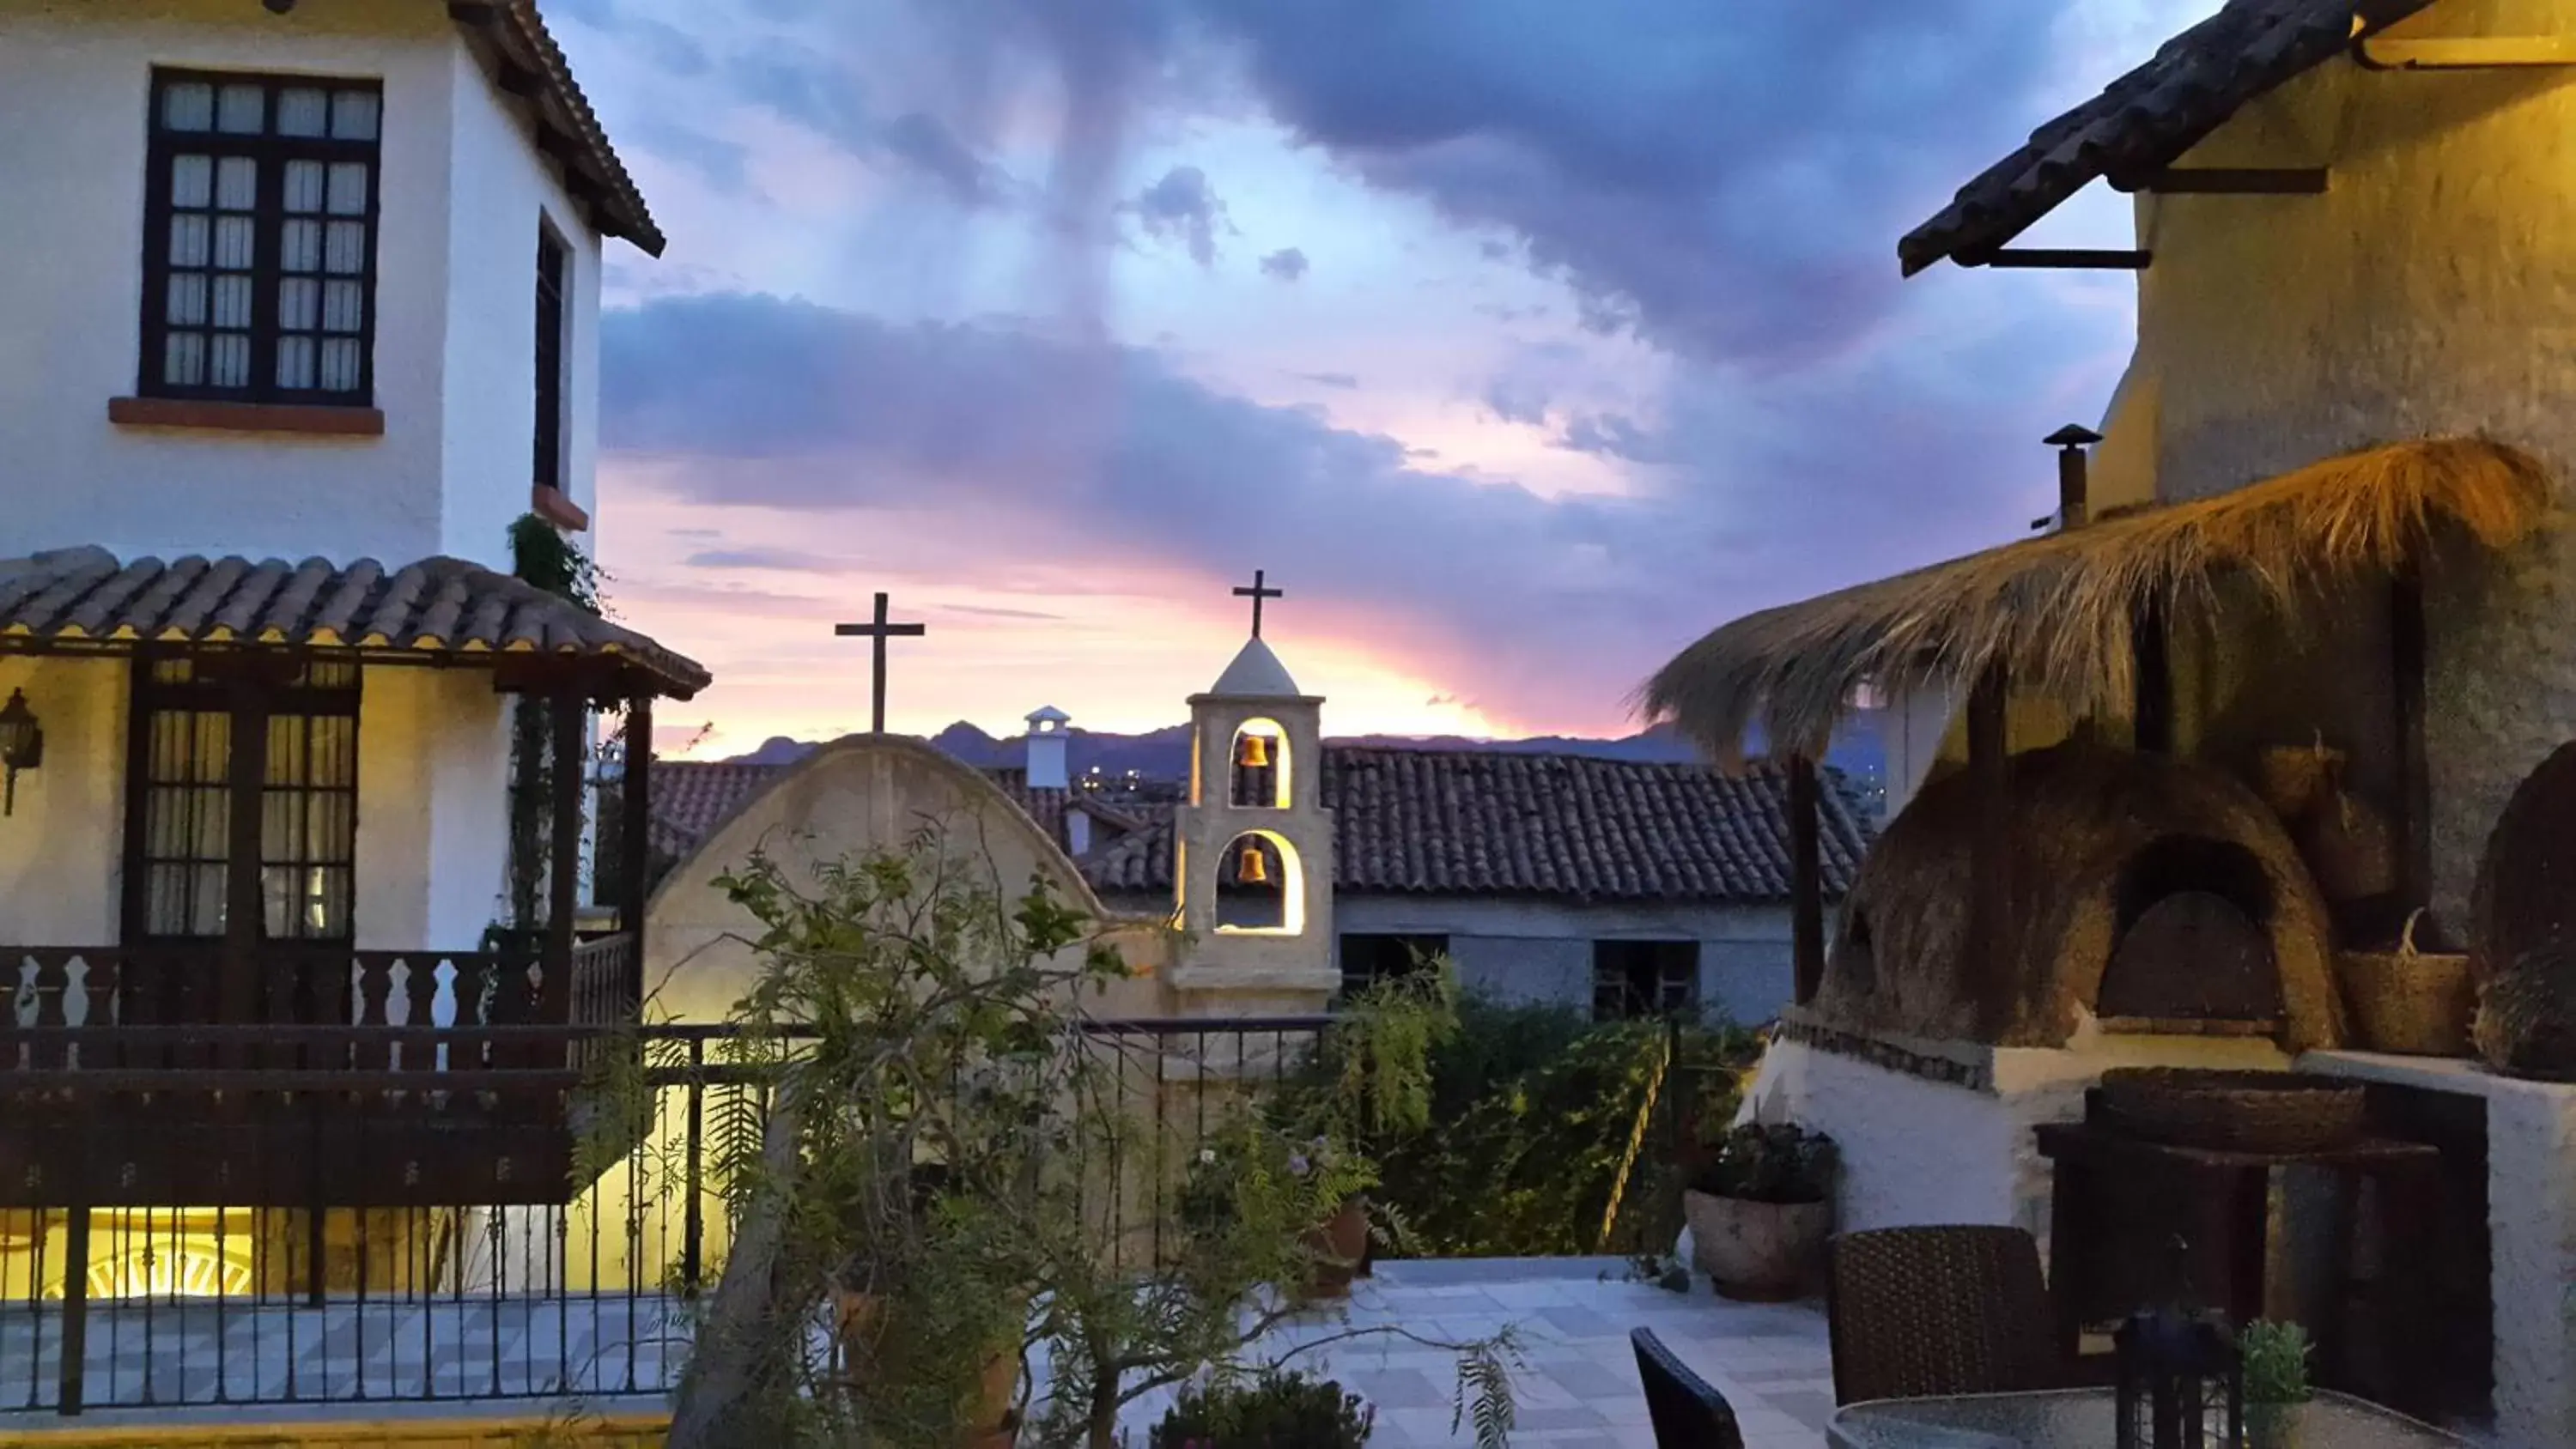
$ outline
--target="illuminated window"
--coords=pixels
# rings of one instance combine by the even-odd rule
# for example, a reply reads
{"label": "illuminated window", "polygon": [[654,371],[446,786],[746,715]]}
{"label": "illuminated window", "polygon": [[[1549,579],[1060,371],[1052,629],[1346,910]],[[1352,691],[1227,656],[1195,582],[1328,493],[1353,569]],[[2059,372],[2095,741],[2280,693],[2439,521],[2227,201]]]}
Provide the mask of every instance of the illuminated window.
{"label": "illuminated window", "polygon": [[1236,731],[1229,749],[1229,804],[1246,808],[1285,809],[1290,803],[1289,761],[1286,734],[1274,721],[1252,719]]}

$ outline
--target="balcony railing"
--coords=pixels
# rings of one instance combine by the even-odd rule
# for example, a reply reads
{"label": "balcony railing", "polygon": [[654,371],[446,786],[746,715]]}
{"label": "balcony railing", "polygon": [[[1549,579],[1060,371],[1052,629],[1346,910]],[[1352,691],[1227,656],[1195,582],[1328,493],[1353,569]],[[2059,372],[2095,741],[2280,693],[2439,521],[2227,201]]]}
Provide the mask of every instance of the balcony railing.
{"label": "balcony railing", "polygon": [[[730,1242],[735,1184],[722,1178],[719,1133],[760,1113],[758,1076],[730,1062],[730,1028],[674,1025],[618,1030],[566,1026],[265,1028],[275,1047],[353,1063],[317,1085],[313,1070],[245,1067],[176,1074],[82,1063],[0,1072],[0,1188],[49,1141],[83,1145],[88,1172],[0,1198],[0,1413],[145,1406],[505,1400],[668,1392],[678,1384],[697,1298],[715,1281]],[[1329,1017],[1094,1022],[1089,1038],[1113,1063],[1118,1102],[1140,1129],[1095,1166],[1109,1253],[1133,1261],[1161,1253],[1169,1183],[1147,1164],[1188,1160],[1230,1101],[1292,1071]],[[424,1165],[414,1156],[441,1131],[464,1143],[526,1143],[536,1117],[559,1125],[587,1099],[564,1043],[639,1052],[652,1123],[621,1156],[555,1157],[556,1192],[404,1195],[423,1174],[471,1174],[482,1148]],[[22,1030],[18,1050],[107,1059],[174,1048],[172,1028],[65,1029]],[[132,1197],[245,1122],[275,1127],[224,1183],[196,1174],[193,1196]],[[177,1125],[157,1138],[100,1132],[120,1116]],[[552,1067],[473,1064],[526,1059],[529,1041],[553,1042]],[[245,1028],[211,1028],[202,1048],[223,1057]],[[604,975],[619,967],[605,948],[583,959]]]}

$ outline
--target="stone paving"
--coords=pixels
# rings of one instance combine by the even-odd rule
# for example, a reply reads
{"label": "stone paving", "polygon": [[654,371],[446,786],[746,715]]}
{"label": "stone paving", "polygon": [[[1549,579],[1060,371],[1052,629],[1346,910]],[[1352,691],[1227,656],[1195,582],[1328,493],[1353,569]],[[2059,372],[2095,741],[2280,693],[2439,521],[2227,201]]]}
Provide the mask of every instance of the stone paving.
{"label": "stone paving", "polygon": [[[149,1355],[138,1308],[92,1312],[85,1364],[92,1410],[73,1420],[50,1413],[59,1363],[59,1324],[23,1309],[0,1316],[0,1411],[0,1429],[335,1417],[380,1418],[506,1412],[495,1396],[539,1396],[526,1407],[625,1413],[656,1407],[685,1359],[685,1324],[660,1300],[605,1298],[326,1308],[228,1306],[221,1333],[208,1306],[156,1304]],[[1735,1405],[1749,1449],[1820,1449],[1832,1399],[1825,1319],[1817,1305],[1736,1305],[1714,1297],[1702,1282],[1687,1296],[1628,1281],[1616,1259],[1393,1262],[1356,1284],[1348,1302],[1303,1313],[1258,1346],[1257,1359],[1353,1329],[1399,1325],[1422,1337],[1463,1342],[1513,1328],[1527,1366],[1517,1382],[1518,1446],[1646,1446],[1652,1439],[1627,1333],[1649,1326]],[[1474,1442],[1451,1428],[1456,1356],[1384,1334],[1329,1344],[1292,1357],[1292,1365],[1336,1377],[1374,1406],[1379,1449],[1416,1449]],[[1124,1418],[1139,1445],[1168,1404],[1168,1390],[1139,1400]],[[302,1401],[292,1411],[240,1405],[251,1398]]]}

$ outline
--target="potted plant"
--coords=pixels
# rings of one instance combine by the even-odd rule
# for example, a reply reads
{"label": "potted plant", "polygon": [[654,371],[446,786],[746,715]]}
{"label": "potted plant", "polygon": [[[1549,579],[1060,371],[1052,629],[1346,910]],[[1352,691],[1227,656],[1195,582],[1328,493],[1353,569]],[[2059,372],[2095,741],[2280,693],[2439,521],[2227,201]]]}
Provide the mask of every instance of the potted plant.
{"label": "potted plant", "polygon": [[1247,1382],[1223,1380],[1184,1387],[1176,1404],[1150,1434],[1150,1449],[1360,1449],[1372,1434],[1374,1411],[1336,1382],[1272,1368]]}
{"label": "potted plant", "polygon": [[1708,1274],[1720,1295],[1754,1301],[1774,1301],[1801,1296],[1816,1279],[1833,1222],[1832,1195],[1837,1158],[1832,1138],[1789,1124],[1747,1124],[1733,1128],[1718,1142],[1712,1162],[1684,1193],[1685,1212],[1692,1232],[1695,1266]]}
{"label": "potted plant", "polygon": [[2245,1429],[2249,1449],[2299,1449],[2305,1406],[2312,1395],[2306,1369],[2310,1345],[2306,1329],[2295,1323],[2260,1320],[2247,1324],[2239,1335]]}
{"label": "potted plant", "polygon": [[1417,971],[1379,980],[1347,998],[1333,1026],[1319,1041],[1304,1078],[1280,1094],[1277,1118],[1282,1132],[1305,1141],[1289,1165],[1299,1177],[1314,1171],[1326,1189],[1318,1194],[1323,1215],[1306,1239],[1314,1267],[1299,1292],[1308,1297],[1337,1297],[1347,1292],[1352,1277],[1365,1271],[1372,1243],[1386,1236],[1365,1193],[1377,1180],[1365,1144],[1424,1131],[1431,1120],[1431,1052],[1458,1031],[1457,985],[1445,959],[1426,958]]}

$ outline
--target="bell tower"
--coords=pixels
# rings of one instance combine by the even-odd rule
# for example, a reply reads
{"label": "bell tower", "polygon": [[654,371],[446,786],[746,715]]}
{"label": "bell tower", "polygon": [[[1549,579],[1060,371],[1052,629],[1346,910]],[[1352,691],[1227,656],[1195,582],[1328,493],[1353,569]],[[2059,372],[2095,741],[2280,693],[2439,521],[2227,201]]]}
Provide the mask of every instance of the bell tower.
{"label": "bell tower", "polygon": [[[1320,698],[1304,694],[1256,631],[1208,691],[1190,698],[1193,750],[1189,799],[1175,814],[1177,916],[1191,943],[1171,979],[1187,1014],[1321,1010],[1340,983],[1333,961],[1333,821],[1321,802]],[[1276,597],[1256,580],[1254,598]]]}

